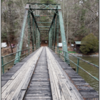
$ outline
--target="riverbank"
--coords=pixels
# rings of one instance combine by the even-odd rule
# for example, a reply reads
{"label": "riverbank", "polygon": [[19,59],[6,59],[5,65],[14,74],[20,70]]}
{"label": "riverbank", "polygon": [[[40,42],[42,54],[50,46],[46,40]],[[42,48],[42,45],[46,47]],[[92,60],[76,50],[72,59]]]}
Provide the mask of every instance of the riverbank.
{"label": "riverbank", "polygon": [[92,54],[90,55],[86,55],[78,53],[69,53],[75,55],[75,56],[79,56],[88,57],[99,57],[99,53]]}
{"label": "riverbank", "polygon": [[[10,54],[11,52],[12,54],[11,49],[10,47],[4,47],[6,48],[1,48],[1,55],[4,56]],[[13,48],[13,53],[16,52],[16,48],[17,47]]]}

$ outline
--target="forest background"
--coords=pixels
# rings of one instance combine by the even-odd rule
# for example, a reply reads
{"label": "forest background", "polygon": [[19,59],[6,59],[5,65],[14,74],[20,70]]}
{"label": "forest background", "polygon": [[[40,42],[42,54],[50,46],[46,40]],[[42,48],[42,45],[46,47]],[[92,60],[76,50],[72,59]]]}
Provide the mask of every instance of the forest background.
{"label": "forest background", "polygon": [[[2,0],[1,3],[2,8],[1,11],[1,41],[4,42],[6,41],[9,46],[13,43],[17,44],[19,40],[22,26],[23,19],[25,11],[25,7],[26,3],[30,2],[39,3],[56,3],[61,4],[62,11],[64,23],[66,36],[67,42],[67,44],[70,44],[75,42],[76,41],[86,41],[86,38],[87,36],[92,39],[88,40],[91,41],[89,46],[88,44],[89,49],[86,49],[90,51],[92,47],[92,51],[97,52],[98,51],[99,31],[99,0],[64,0]],[[83,53],[89,52],[85,50]],[[84,48],[85,47],[81,47],[83,51]],[[23,41],[27,41],[27,38],[26,40]],[[46,37],[45,37],[46,39],[48,38]],[[92,41],[94,43],[91,43]],[[94,40],[96,41],[93,41]]]}

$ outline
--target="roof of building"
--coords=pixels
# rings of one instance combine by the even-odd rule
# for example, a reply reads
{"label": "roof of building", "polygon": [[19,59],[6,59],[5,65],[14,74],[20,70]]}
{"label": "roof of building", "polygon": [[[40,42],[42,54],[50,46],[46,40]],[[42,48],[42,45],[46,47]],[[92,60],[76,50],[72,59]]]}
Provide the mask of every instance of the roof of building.
{"label": "roof of building", "polygon": [[81,44],[81,41],[75,41],[75,44]]}
{"label": "roof of building", "polygon": [[62,47],[62,43],[58,43],[58,47]]}
{"label": "roof of building", "polygon": [[2,42],[4,43],[1,43],[1,47],[7,47],[7,46],[6,42]]}

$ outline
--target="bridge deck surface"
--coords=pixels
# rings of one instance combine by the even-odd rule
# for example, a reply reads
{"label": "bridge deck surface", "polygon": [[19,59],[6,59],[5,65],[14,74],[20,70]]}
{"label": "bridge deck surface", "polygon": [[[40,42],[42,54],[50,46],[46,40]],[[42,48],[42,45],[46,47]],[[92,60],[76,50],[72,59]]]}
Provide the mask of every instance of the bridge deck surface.
{"label": "bridge deck surface", "polygon": [[65,62],[60,58],[58,58],[60,57],[56,54],[50,49],[50,50],[55,58],[59,63],[62,68],[70,79],[71,81],[77,89],[81,95],[85,100],[99,100],[99,96],[97,92],[86,82],[83,78],[76,73],[76,71],[75,71],[69,66],[67,66],[69,65]]}
{"label": "bridge deck surface", "polygon": [[41,47],[41,48],[31,54],[11,68],[8,72],[3,75],[2,76],[2,100],[43,100],[84,100],[82,99],[89,100],[99,100],[98,98],[98,94],[93,88],[89,86],[90,85],[83,80],[74,70],[59,58],[53,51],[46,47]]}

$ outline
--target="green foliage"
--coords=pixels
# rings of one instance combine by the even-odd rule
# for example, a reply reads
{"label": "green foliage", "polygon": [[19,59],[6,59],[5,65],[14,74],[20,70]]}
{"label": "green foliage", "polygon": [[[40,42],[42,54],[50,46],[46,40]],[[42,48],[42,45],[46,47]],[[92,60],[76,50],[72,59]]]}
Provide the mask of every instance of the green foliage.
{"label": "green foliage", "polygon": [[45,16],[42,16],[41,15],[40,20],[44,21],[47,20]]}
{"label": "green foliage", "polygon": [[92,53],[98,51],[99,45],[99,43],[97,37],[95,36],[91,33],[92,34],[89,34],[85,37],[82,39],[81,43],[82,43],[80,47],[81,52],[84,54]]}
{"label": "green foliage", "polygon": [[54,3],[54,0],[41,0],[41,3]]}
{"label": "green foliage", "polygon": [[7,34],[8,33],[5,32],[1,33],[1,41],[4,41],[2,40],[7,39]]}
{"label": "green foliage", "polygon": [[[78,30],[73,34],[74,36],[79,38],[80,41],[81,39],[82,38],[88,34],[88,30],[85,24],[85,21],[86,17],[85,19],[86,15],[86,11],[87,13],[86,9],[82,8],[81,9],[79,13],[79,14],[78,18],[79,16],[78,23],[80,24]],[[81,38],[80,39],[80,37],[81,37]]]}
{"label": "green foliage", "polygon": [[73,35],[76,37],[78,37],[78,40],[81,40],[81,36],[82,38],[88,34],[88,30],[85,26],[81,26],[79,30],[76,31]]}
{"label": "green foliage", "polygon": [[5,1],[3,0],[1,0],[1,3]]}
{"label": "green foliage", "polygon": [[6,32],[1,34],[3,38],[4,37],[7,37],[7,33]]}
{"label": "green foliage", "polygon": [[8,5],[11,6],[13,3],[13,1],[8,1]]}

